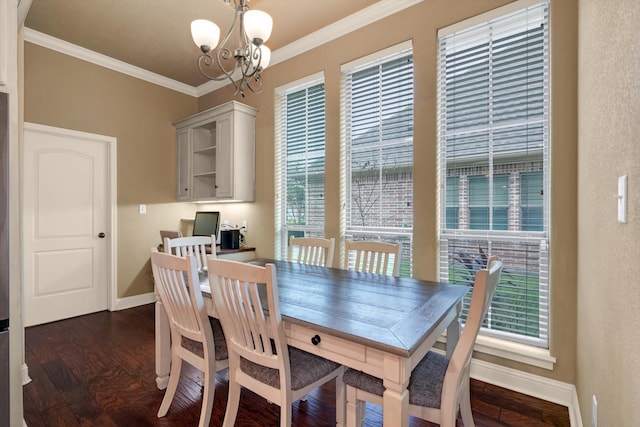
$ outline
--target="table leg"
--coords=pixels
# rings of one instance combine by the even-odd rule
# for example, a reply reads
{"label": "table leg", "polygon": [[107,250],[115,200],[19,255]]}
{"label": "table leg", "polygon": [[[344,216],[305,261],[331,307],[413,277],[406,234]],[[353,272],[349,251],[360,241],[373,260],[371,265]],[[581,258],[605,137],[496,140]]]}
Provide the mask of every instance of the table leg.
{"label": "table leg", "polygon": [[408,388],[411,371],[407,369],[407,361],[402,359],[392,358],[385,357],[384,366],[385,373],[383,381],[385,388],[383,395],[383,425],[394,427],[408,427],[409,423],[409,395]]}
{"label": "table leg", "polygon": [[170,327],[168,317],[161,301],[157,297],[155,305],[155,348],[156,356],[155,360],[156,366],[156,384],[159,389],[165,389],[168,383],[169,377],[171,358],[171,353],[170,344],[171,346]]}
{"label": "table leg", "polygon": [[392,390],[387,387],[383,395],[383,426],[402,427],[408,427],[409,415],[409,394],[406,388],[400,392]]}

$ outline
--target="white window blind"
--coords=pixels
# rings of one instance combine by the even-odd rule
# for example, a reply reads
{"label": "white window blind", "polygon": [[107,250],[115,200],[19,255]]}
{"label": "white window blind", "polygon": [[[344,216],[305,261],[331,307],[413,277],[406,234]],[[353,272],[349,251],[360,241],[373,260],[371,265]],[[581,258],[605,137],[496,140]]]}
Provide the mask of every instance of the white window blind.
{"label": "white window blind", "polygon": [[397,242],[401,244],[400,275],[411,276],[413,220],[413,62],[411,46],[409,42],[343,66],[342,97],[343,151],[343,179],[342,198],[344,205],[342,232],[346,239]]}
{"label": "white window blind", "polygon": [[276,90],[276,187],[277,191],[276,210],[276,253],[283,259],[287,259],[287,253],[289,236],[324,236],[325,210],[324,184],[325,180],[325,93],[323,76],[319,74]]}
{"label": "white window blind", "polygon": [[[503,274],[484,324],[483,333],[548,348],[549,288],[549,149],[549,2],[528,2],[510,4],[470,23],[460,23],[439,33],[438,119],[440,239],[439,277],[443,281],[472,284],[477,270],[484,267],[489,255],[498,255],[504,262]],[[467,297],[463,307],[462,320],[466,317],[469,301]]]}

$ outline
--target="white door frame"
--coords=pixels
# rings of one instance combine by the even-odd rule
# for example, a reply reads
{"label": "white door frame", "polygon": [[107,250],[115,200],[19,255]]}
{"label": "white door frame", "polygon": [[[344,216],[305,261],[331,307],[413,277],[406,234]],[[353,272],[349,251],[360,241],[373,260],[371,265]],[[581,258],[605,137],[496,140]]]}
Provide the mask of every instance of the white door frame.
{"label": "white door frame", "polygon": [[[107,216],[109,237],[107,252],[108,256],[107,265],[108,276],[107,280],[108,288],[108,308],[111,312],[117,308],[117,166],[117,138],[109,136],[101,135],[32,123],[24,122],[24,130],[39,133],[68,136],[76,138],[86,139],[108,143],[108,163],[107,167],[108,175],[107,180],[109,188],[107,192],[109,211]],[[24,197],[21,197],[21,211],[24,211]],[[21,161],[21,169],[24,170],[24,157]],[[21,182],[21,194],[23,194],[24,189]]]}

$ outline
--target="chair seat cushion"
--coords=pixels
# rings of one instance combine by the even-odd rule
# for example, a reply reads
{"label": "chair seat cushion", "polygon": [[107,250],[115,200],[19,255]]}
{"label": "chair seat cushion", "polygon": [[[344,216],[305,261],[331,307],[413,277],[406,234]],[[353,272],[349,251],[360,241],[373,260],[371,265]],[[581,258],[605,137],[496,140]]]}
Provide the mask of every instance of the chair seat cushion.
{"label": "chair seat cushion", "polygon": [[[442,388],[444,378],[449,361],[449,357],[433,352],[428,352],[427,354],[415,368],[411,375],[408,388],[409,394],[409,403],[412,405],[440,409]],[[377,378],[368,374],[352,369],[346,369],[343,379],[346,384],[351,386],[382,397],[385,390],[382,379]]]}
{"label": "chair seat cushion", "polygon": [[[225,337],[219,320],[213,317],[209,317],[214,339],[215,356],[215,360],[224,360],[228,359],[228,352]],[[193,353],[203,357],[203,348],[201,343],[189,339],[183,336],[182,346]]]}
{"label": "chair seat cushion", "polygon": [[[291,372],[291,386],[292,390],[298,390],[311,384],[338,369],[340,365],[323,358],[293,347],[288,347],[289,353]],[[241,357],[240,369],[250,376],[266,384],[275,388],[280,388],[280,379],[278,370],[261,366]]]}

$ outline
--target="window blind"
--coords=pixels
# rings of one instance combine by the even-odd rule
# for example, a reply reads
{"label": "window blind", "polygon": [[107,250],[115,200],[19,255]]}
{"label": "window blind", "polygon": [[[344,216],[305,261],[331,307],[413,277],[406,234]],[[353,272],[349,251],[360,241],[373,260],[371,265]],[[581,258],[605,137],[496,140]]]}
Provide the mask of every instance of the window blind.
{"label": "window blind", "polygon": [[[477,271],[485,266],[488,255],[497,255],[505,262],[502,277],[484,325],[483,333],[548,348],[549,286],[548,262],[549,224],[549,30],[549,2],[529,2],[519,10],[510,5],[489,13],[484,19],[474,18],[472,24],[457,23],[453,29],[444,29],[439,34],[438,80],[439,220],[440,279],[448,282],[472,284]],[[461,317],[465,319],[469,302],[467,298]]]}
{"label": "window blind", "polygon": [[277,191],[276,206],[276,234],[279,238],[276,243],[276,253],[286,260],[289,236],[324,236],[325,214],[324,180],[325,170],[325,93],[323,77],[316,75],[310,78],[287,86],[276,91],[276,187]]}
{"label": "window blind", "polygon": [[401,244],[401,258],[400,275],[411,276],[413,216],[413,60],[410,42],[358,61],[343,68],[342,104],[343,144],[344,156],[343,179],[344,185],[342,197],[345,205],[343,227],[343,233],[346,239],[397,242]]}

